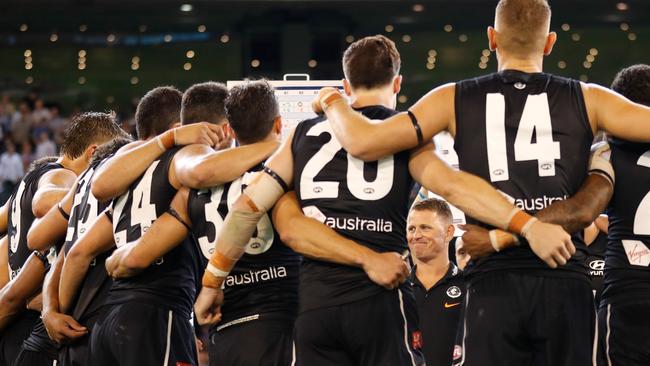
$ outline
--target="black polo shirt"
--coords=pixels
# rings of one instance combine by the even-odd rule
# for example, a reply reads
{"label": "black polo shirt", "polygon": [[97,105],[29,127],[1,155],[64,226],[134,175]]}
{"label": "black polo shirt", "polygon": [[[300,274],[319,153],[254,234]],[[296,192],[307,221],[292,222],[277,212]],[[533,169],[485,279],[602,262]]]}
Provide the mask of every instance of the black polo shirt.
{"label": "black polo shirt", "polygon": [[456,335],[465,293],[465,288],[459,269],[451,262],[449,269],[443,278],[438,281],[433,287],[427,290],[416,276],[416,269],[415,267],[409,279],[415,295],[423,342],[423,352],[428,366],[446,366],[451,364]]}

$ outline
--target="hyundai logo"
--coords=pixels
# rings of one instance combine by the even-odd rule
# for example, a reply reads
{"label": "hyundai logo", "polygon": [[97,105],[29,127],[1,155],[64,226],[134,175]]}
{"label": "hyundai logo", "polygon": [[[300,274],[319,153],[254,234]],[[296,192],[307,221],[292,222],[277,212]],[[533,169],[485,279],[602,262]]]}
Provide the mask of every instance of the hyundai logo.
{"label": "hyundai logo", "polygon": [[605,265],[605,261],[603,260],[594,260],[590,262],[589,263],[589,267],[593,270],[601,271],[604,270]]}

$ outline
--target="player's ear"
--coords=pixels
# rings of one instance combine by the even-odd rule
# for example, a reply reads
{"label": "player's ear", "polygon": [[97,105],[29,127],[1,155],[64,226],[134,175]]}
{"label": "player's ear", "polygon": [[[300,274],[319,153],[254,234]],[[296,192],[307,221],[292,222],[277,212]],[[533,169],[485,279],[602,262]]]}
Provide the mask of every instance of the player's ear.
{"label": "player's ear", "polygon": [[228,122],[224,122],[222,126],[223,131],[226,138],[231,138],[236,139],[237,137],[235,132],[232,128]]}
{"label": "player's ear", "polygon": [[400,92],[401,88],[402,81],[402,77],[401,75],[397,75],[393,80],[393,92],[394,94],[398,94]]}
{"label": "player's ear", "polygon": [[179,121],[174,123],[170,126],[170,130],[172,128],[176,128],[181,126],[183,124]]}
{"label": "player's ear", "polygon": [[490,51],[495,51],[497,48],[497,44],[496,40],[497,36],[497,32],[492,26],[488,26],[487,31],[487,35],[489,46]]}
{"label": "player's ear", "polygon": [[281,135],[282,127],[282,119],[280,115],[279,115],[275,117],[273,124],[273,132],[279,135],[280,133]]}
{"label": "player's ear", "polygon": [[453,224],[449,224],[447,228],[447,232],[445,238],[445,239],[448,243],[453,238],[455,231],[455,227]]}
{"label": "player's ear", "polygon": [[557,39],[557,35],[555,32],[551,32],[547,35],[544,50],[544,55],[547,56],[551,53],[555,43]]}
{"label": "player's ear", "polygon": [[352,90],[351,86],[347,80],[346,79],[342,79],[342,80],[344,91],[347,96],[351,96]]}
{"label": "player's ear", "polygon": [[97,144],[90,144],[92,145],[88,146],[84,153],[84,157],[85,161],[90,162],[94,153],[98,146]]}

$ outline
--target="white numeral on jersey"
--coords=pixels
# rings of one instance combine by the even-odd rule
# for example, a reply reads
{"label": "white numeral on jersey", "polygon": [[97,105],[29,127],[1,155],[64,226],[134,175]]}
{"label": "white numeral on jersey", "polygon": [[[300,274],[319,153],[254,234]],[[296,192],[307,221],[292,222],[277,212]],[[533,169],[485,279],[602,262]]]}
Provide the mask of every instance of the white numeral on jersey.
{"label": "white numeral on jersey", "polygon": [[[339,182],[333,181],[314,181],[315,176],[329,163],[342,148],[341,144],[336,139],[329,123],[323,122],[315,125],[307,132],[307,136],[318,136],[326,132],[331,139],[306,163],[301,175],[300,182],[301,199],[334,198],[339,197]],[[394,175],[394,159],[392,155],[378,161],[377,174],[375,180],[370,182],[364,178],[364,162],[347,154],[347,171],[346,175],[348,188],[352,195],[361,200],[378,200],[386,196],[392,188]]]}
{"label": "white numeral on jersey", "polygon": [[13,225],[15,225],[15,232],[11,235],[9,239],[11,252],[14,253],[16,252],[19,244],[21,229],[21,204],[25,188],[25,182],[22,180],[15,196],[13,203],[11,207],[11,220]]}
{"label": "white numeral on jersey", "polygon": [[[249,241],[246,248],[246,253],[252,255],[260,254],[266,252],[272,245],[274,238],[273,228],[268,214],[264,214],[257,225],[257,233]],[[222,199],[224,191],[224,186],[219,186],[211,190],[211,195],[210,202],[206,203],[204,210],[206,221],[212,223],[215,227],[215,242],[223,226],[224,218],[222,218],[218,211],[218,207]],[[227,204],[229,210],[242,192],[242,177],[232,182],[228,190],[227,197]],[[206,258],[210,258],[214,249],[215,243],[209,241],[208,236],[202,236],[198,241],[203,253]]]}
{"label": "white numeral on jersey", "polygon": [[[561,158],[560,143],[553,140],[550,110],[546,92],[538,95],[528,95],[517,131],[514,146],[515,161],[521,161],[538,160],[538,176],[555,176],[555,160]],[[509,180],[506,142],[505,119],[505,97],[501,94],[490,92],[487,96],[486,115],[486,131],[488,158],[491,182]],[[536,142],[532,142],[535,135]]]}
{"label": "white numeral on jersey", "polygon": [[[147,170],[138,184],[134,189],[132,193],[132,201],[130,215],[130,221],[129,226],[132,227],[136,225],[140,225],[140,237],[147,231],[153,221],[157,219],[155,204],[151,203],[150,193],[152,184],[153,173],[160,161],[154,161]],[[118,199],[114,206],[113,224],[115,244],[119,247],[127,242],[126,237],[127,229],[116,233],[116,229],[124,210],[129,193],[128,191]]]}
{"label": "white numeral on jersey", "polygon": [[[637,209],[635,216],[634,222],[633,233],[639,235],[650,235],[650,190],[640,203]],[[650,168],[650,150],[644,153],[638,160],[637,164],[645,167]]]}

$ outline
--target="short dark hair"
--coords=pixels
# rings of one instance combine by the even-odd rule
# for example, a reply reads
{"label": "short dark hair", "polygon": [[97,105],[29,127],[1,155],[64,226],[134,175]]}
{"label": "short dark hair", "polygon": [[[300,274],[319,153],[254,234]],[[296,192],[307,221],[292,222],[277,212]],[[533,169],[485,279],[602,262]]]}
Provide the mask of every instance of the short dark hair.
{"label": "short dark hair", "polygon": [[274,120],[279,114],[279,108],[273,87],[265,80],[260,80],[256,81],[249,81],[231,88],[229,96],[226,101],[226,106],[227,114],[230,125],[237,135],[238,140],[242,143],[253,143],[261,140],[269,134],[273,127]]}
{"label": "short dark hair", "polygon": [[155,136],[164,132],[170,128],[173,124],[180,121],[180,116],[182,93],[172,86],[161,86],[153,89],[145,94],[138,104],[135,115],[136,127],[138,138],[143,140]]}
{"label": "short dark hair", "polygon": [[443,200],[435,198],[430,198],[414,203],[410,211],[431,211],[451,222],[449,223],[453,222],[453,216],[450,208],[447,202]]}
{"label": "short dark hair", "polygon": [[211,81],[193,85],[185,91],[182,97],[181,118],[181,122],[183,125],[200,122],[209,122],[215,124],[219,124],[226,118],[225,101],[228,95],[228,88],[223,84]]}
{"label": "short dark hair", "polygon": [[371,89],[384,86],[390,83],[395,76],[399,74],[401,64],[400,55],[396,48],[395,43],[383,35],[376,35],[363,38],[351,44],[344,53],[342,61],[345,77],[353,88]]}
{"label": "short dark hair", "polygon": [[133,141],[130,137],[117,137],[99,146],[94,152],[90,163],[91,165],[99,161],[103,160],[113,154],[122,147],[127,144]]}
{"label": "short dark hair", "polygon": [[623,69],[617,73],[611,86],[612,89],[632,101],[643,105],[650,106],[650,66],[643,64],[637,64]]}
{"label": "short dark hair", "polygon": [[93,144],[102,144],[107,141],[116,137],[122,137],[129,136],[120,127],[116,122],[114,113],[89,112],[85,112],[74,117],[69,125],[63,133],[63,141],[60,150],[61,154],[73,159],[80,157],[89,146]]}

